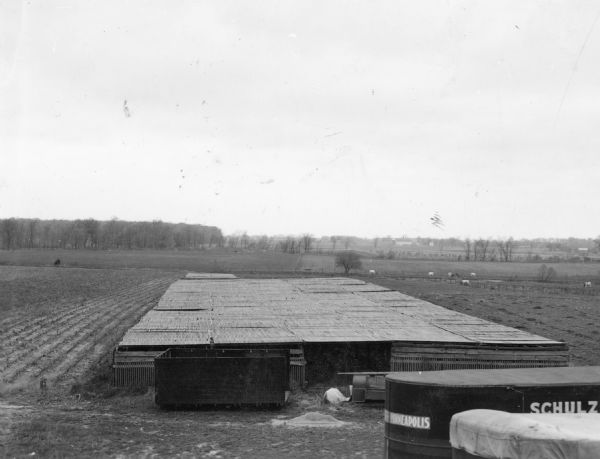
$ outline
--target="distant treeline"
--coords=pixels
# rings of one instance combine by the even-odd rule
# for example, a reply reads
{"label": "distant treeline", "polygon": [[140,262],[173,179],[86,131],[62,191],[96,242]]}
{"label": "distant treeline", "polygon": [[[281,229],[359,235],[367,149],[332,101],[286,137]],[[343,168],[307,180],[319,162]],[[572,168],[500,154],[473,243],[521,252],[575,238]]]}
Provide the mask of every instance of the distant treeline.
{"label": "distant treeline", "polygon": [[10,218],[0,220],[0,247],[4,249],[35,248],[90,249],[193,249],[208,246],[222,246],[224,242],[223,234],[218,227],[182,223],[176,224],[159,221],[145,222],[133,222],[117,220],[99,221],[93,219],[77,220],[49,220]]}
{"label": "distant treeline", "polygon": [[500,261],[504,262],[519,261],[525,262],[600,261],[600,236],[596,239],[586,238],[544,239],[514,239],[510,237],[505,239],[481,238],[477,239],[404,237],[398,238],[387,237],[363,238],[342,235],[324,236],[316,238],[309,234],[297,236],[275,236],[238,234],[226,236],[225,246],[235,250],[272,250],[295,254],[309,253],[324,254],[332,254],[349,250],[356,251],[365,256],[382,259],[412,259],[470,261]]}

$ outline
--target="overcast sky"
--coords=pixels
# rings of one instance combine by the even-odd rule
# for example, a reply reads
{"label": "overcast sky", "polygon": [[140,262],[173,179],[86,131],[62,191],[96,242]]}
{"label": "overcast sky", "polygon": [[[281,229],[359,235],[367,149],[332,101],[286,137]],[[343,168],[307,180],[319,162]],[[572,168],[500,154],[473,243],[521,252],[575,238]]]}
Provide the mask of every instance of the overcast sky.
{"label": "overcast sky", "polygon": [[[227,233],[238,231],[273,234],[291,233],[457,237],[596,237],[600,232],[600,3],[594,1],[279,1],[157,1],[5,0],[0,5],[0,218],[16,217],[154,220],[218,225]],[[445,227],[432,226],[431,217],[437,212]]]}

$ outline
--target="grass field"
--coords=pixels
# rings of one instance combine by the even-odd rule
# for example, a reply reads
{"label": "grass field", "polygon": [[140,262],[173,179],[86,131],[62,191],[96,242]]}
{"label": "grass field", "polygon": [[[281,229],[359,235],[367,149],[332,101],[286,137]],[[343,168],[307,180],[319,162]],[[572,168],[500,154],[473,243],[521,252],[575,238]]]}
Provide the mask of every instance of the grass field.
{"label": "grass field", "polygon": [[[155,407],[152,395],[114,391],[109,384],[111,350],[128,328],[154,306],[169,284],[188,271],[229,271],[241,276],[266,277],[297,275],[327,275],[335,272],[332,256],[292,255],[271,252],[247,253],[221,250],[192,252],[116,251],[22,251],[0,252],[0,403],[0,456],[72,457],[91,456],[156,457],[381,457],[383,453],[382,405],[350,405],[340,408],[323,407],[318,398],[322,386],[296,394],[289,406],[278,412],[243,411],[164,412]],[[460,263],[365,259],[362,273],[355,276],[449,308],[568,343],[573,364],[600,364],[598,289],[580,289],[580,279],[596,279],[597,264],[555,264],[561,278],[551,284],[534,281],[539,265],[518,263]],[[352,424],[327,432],[311,429],[300,432],[270,425],[273,418],[291,418],[309,411],[322,411]],[[445,279],[448,271],[479,274],[469,287]],[[366,269],[377,269],[375,277],[364,276]],[[48,388],[42,392],[38,383],[44,377]],[[432,280],[425,275],[429,270],[440,274]],[[61,267],[51,266],[56,258],[61,258]],[[488,280],[505,279],[500,284]]]}
{"label": "grass field", "polygon": [[166,250],[134,250],[130,251],[120,250],[22,250],[0,251],[0,265],[37,266],[53,266],[55,259],[60,259],[62,268],[102,268],[115,269],[136,268],[187,271],[220,272],[280,272],[291,272],[302,269],[300,255],[268,251],[246,252],[238,252],[227,249],[214,248],[209,250],[186,251]]}
{"label": "grass field", "polygon": [[[436,277],[446,278],[448,272],[454,272],[468,279],[470,273],[476,273],[477,277],[486,279],[523,280],[536,280],[541,263],[507,262],[459,262],[415,260],[389,260],[369,259],[363,261],[363,265],[382,273],[394,275],[425,277],[428,272],[434,272]],[[546,263],[547,266],[555,269],[558,281],[572,280],[576,281],[583,280],[600,279],[600,264],[590,263],[568,263]]]}
{"label": "grass field", "polygon": [[[80,268],[119,269],[136,268],[185,271],[256,273],[270,273],[277,275],[288,273],[338,274],[344,271],[335,265],[335,256],[328,254],[292,254],[270,251],[233,251],[229,249],[214,248],[194,251],[154,250],[125,251],[121,250],[22,250],[0,251],[0,265],[27,266],[53,266],[55,259],[60,259],[62,268]],[[467,278],[472,271],[480,278],[511,280],[536,280],[541,263],[464,262],[416,260],[412,259],[397,259],[391,260],[364,257],[362,261],[362,273],[372,269],[383,275],[410,277],[427,277],[428,272],[434,272],[436,278],[446,278],[448,272],[455,272]],[[547,263],[547,267],[553,267],[557,274],[556,280],[561,282],[589,280],[600,280],[600,264],[596,263]]]}

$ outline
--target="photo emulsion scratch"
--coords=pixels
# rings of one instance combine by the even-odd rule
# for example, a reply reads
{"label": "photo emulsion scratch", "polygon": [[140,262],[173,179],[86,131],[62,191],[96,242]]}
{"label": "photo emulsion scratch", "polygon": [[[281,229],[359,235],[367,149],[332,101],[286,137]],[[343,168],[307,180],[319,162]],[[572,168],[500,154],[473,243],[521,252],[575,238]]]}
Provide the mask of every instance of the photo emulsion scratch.
{"label": "photo emulsion scratch", "polygon": [[600,117],[599,4],[585,0],[543,2],[411,1],[182,1],[7,0],[0,3],[0,457],[221,458],[588,459],[600,457],[600,342],[598,338],[600,279]]}

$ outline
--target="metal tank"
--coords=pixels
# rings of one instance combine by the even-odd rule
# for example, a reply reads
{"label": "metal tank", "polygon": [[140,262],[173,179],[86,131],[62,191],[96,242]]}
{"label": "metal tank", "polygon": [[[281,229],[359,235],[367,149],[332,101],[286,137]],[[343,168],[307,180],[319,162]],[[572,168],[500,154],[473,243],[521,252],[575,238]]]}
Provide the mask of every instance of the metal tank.
{"label": "metal tank", "polygon": [[387,458],[418,459],[451,458],[452,452],[449,440],[449,426],[451,417],[456,413],[472,409],[487,409],[521,413],[600,412],[600,366],[590,367],[570,367],[480,370],[456,370],[390,373],[386,377],[385,428],[385,449]]}

